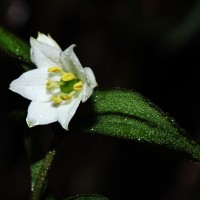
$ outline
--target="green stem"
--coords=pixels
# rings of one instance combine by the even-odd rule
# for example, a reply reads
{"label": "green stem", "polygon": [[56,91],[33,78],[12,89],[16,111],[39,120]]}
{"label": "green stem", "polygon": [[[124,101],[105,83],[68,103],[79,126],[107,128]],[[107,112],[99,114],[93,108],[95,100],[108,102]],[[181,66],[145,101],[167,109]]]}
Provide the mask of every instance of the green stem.
{"label": "green stem", "polygon": [[54,150],[49,152],[48,152],[43,161],[41,166],[35,183],[32,187],[32,189],[31,200],[40,200],[45,188],[47,180],[48,174],[48,172],[51,166],[53,160],[56,153],[56,151]]}

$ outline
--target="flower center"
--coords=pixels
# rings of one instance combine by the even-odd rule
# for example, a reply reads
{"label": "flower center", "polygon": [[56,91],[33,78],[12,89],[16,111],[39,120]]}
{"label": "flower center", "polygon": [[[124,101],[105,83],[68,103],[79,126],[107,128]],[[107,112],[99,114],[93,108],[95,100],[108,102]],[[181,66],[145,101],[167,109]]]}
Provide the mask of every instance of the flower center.
{"label": "flower center", "polygon": [[[72,99],[72,98],[77,92],[81,91],[83,86],[83,82],[78,79],[73,73],[63,71],[61,68],[56,66],[57,67],[52,67],[48,68],[48,70],[50,77],[59,76],[60,80],[59,81],[55,81],[48,79],[46,83],[46,88],[48,91],[52,91],[52,96],[51,100],[55,106],[65,101]],[[59,91],[57,94],[53,94],[53,90],[57,89],[58,87]]]}

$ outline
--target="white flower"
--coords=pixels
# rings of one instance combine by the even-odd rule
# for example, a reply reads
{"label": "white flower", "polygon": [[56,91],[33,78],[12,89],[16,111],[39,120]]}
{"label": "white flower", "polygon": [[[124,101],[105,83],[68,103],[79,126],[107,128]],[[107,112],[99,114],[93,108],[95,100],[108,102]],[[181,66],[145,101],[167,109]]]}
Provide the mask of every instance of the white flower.
{"label": "white flower", "polygon": [[41,33],[38,33],[38,39],[30,38],[31,48],[31,60],[36,64],[37,68],[24,73],[17,79],[11,82],[9,89],[32,101],[29,106],[26,120],[29,127],[34,127],[32,126],[47,124],[58,121],[64,129],[68,130],[68,125],[75,113],[81,101],[84,102],[90,97],[93,92],[93,90],[97,85],[94,74],[90,68],[88,67],[83,68],[73,50],[76,45],[72,45],[63,52],[59,46],[49,35],[47,36]]}

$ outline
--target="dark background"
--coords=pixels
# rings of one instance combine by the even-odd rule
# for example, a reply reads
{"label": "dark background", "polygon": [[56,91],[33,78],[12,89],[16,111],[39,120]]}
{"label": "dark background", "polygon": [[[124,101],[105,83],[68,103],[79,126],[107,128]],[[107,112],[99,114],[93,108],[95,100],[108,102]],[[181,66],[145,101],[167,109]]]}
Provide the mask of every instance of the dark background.
{"label": "dark background", "polygon": [[[1,0],[0,5],[0,24],[29,43],[29,36],[37,37],[37,32],[49,33],[59,43],[63,50],[73,43],[77,45],[75,51],[83,66],[90,66],[95,74],[100,88],[110,88],[117,87],[133,89],[144,95],[176,119],[196,141],[200,141],[199,131],[200,111],[200,63],[199,59],[200,49],[200,0],[127,0],[103,1],[87,0],[35,0],[31,1],[25,0]],[[101,136],[97,136],[79,133],[73,134],[67,132],[65,138],[60,145],[50,175],[48,189],[57,199],[63,199],[75,194],[86,193],[98,193],[106,196],[113,200],[125,199],[200,200],[200,171],[196,165],[177,153],[155,146]],[[8,90],[9,83],[22,73],[20,67],[1,53],[0,60],[1,77],[0,82],[1,95],[0,100],[1,117],[0,156],[0,199],[27,199],[30,192],[30,179],[27,155],[24,144],[24,137],[32,136],[38,145],[35,149],[40,149],[41,155],[48,151],[53,136],[52,129],[59,135],[62,129],[56,124],[28,129],[25,123],[26,111],[30,102],[18,95]]]}

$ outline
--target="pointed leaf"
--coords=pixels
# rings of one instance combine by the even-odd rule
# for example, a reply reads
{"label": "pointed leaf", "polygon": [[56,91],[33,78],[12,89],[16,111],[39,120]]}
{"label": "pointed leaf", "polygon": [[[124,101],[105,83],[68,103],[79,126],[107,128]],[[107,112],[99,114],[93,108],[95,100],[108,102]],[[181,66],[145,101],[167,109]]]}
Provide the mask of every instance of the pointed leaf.
{"label": "pointed leaf", "polygon": [[43,162],[43,160],[40,160],[38,161],[32,165],[31,166],[31,187],[34,188],[37,178],[39,175],[40,170]]}
{"label": "pointed leaf", "polygon": [[31,200],[38,200],[42,196],[44,188],[46,184],[48,173],[48,172],[50,168],[54,157],[56,152],[55,151],[52,151],[48,152],[44,159],[43,159],[39,161],[33,165],[31,167],[32,189],[32,191]]}
{"label": "pointed leaf", "polygon": [[20,62],[25,70],[27,70],[31,69],[32,64],[30,58],[30,46],[22,40],[11,33],[7,31],[7,30],[0,26],[0,51],[4,52],[4,53]]}
{"label": "pointed leaf", "polygon": [[109,199],[101,195],[95,194],[90,194],[86,195],[78,195],[71,197],[70,197],[64,200],[109,200]]}
{"label": "pointed leaf", "polygon": [[[79,129],[77,128],[82,127],[80,131],[84,131],[95,134],[101,134],[115,137],[119,137],[144,142],[161,145],[163,145],[169,148],[184,152],[188,154],[195,159],[200,160],[200,146],[193,140],[189,137],[183,129],[178,126],[174,119],[169,116],[152,103],[137,92],[125,90],[113,89],[114,90],[100,91],[95,91],[90,101],[93,106],[89,105],[90,109],[86,108],[88,110],[79,113],[84,113],[83,116],[79,116],[75,124],[82,123],[82,126],[74,126],[71,128]],[[92,106],[93,110],[91,110]]]}

